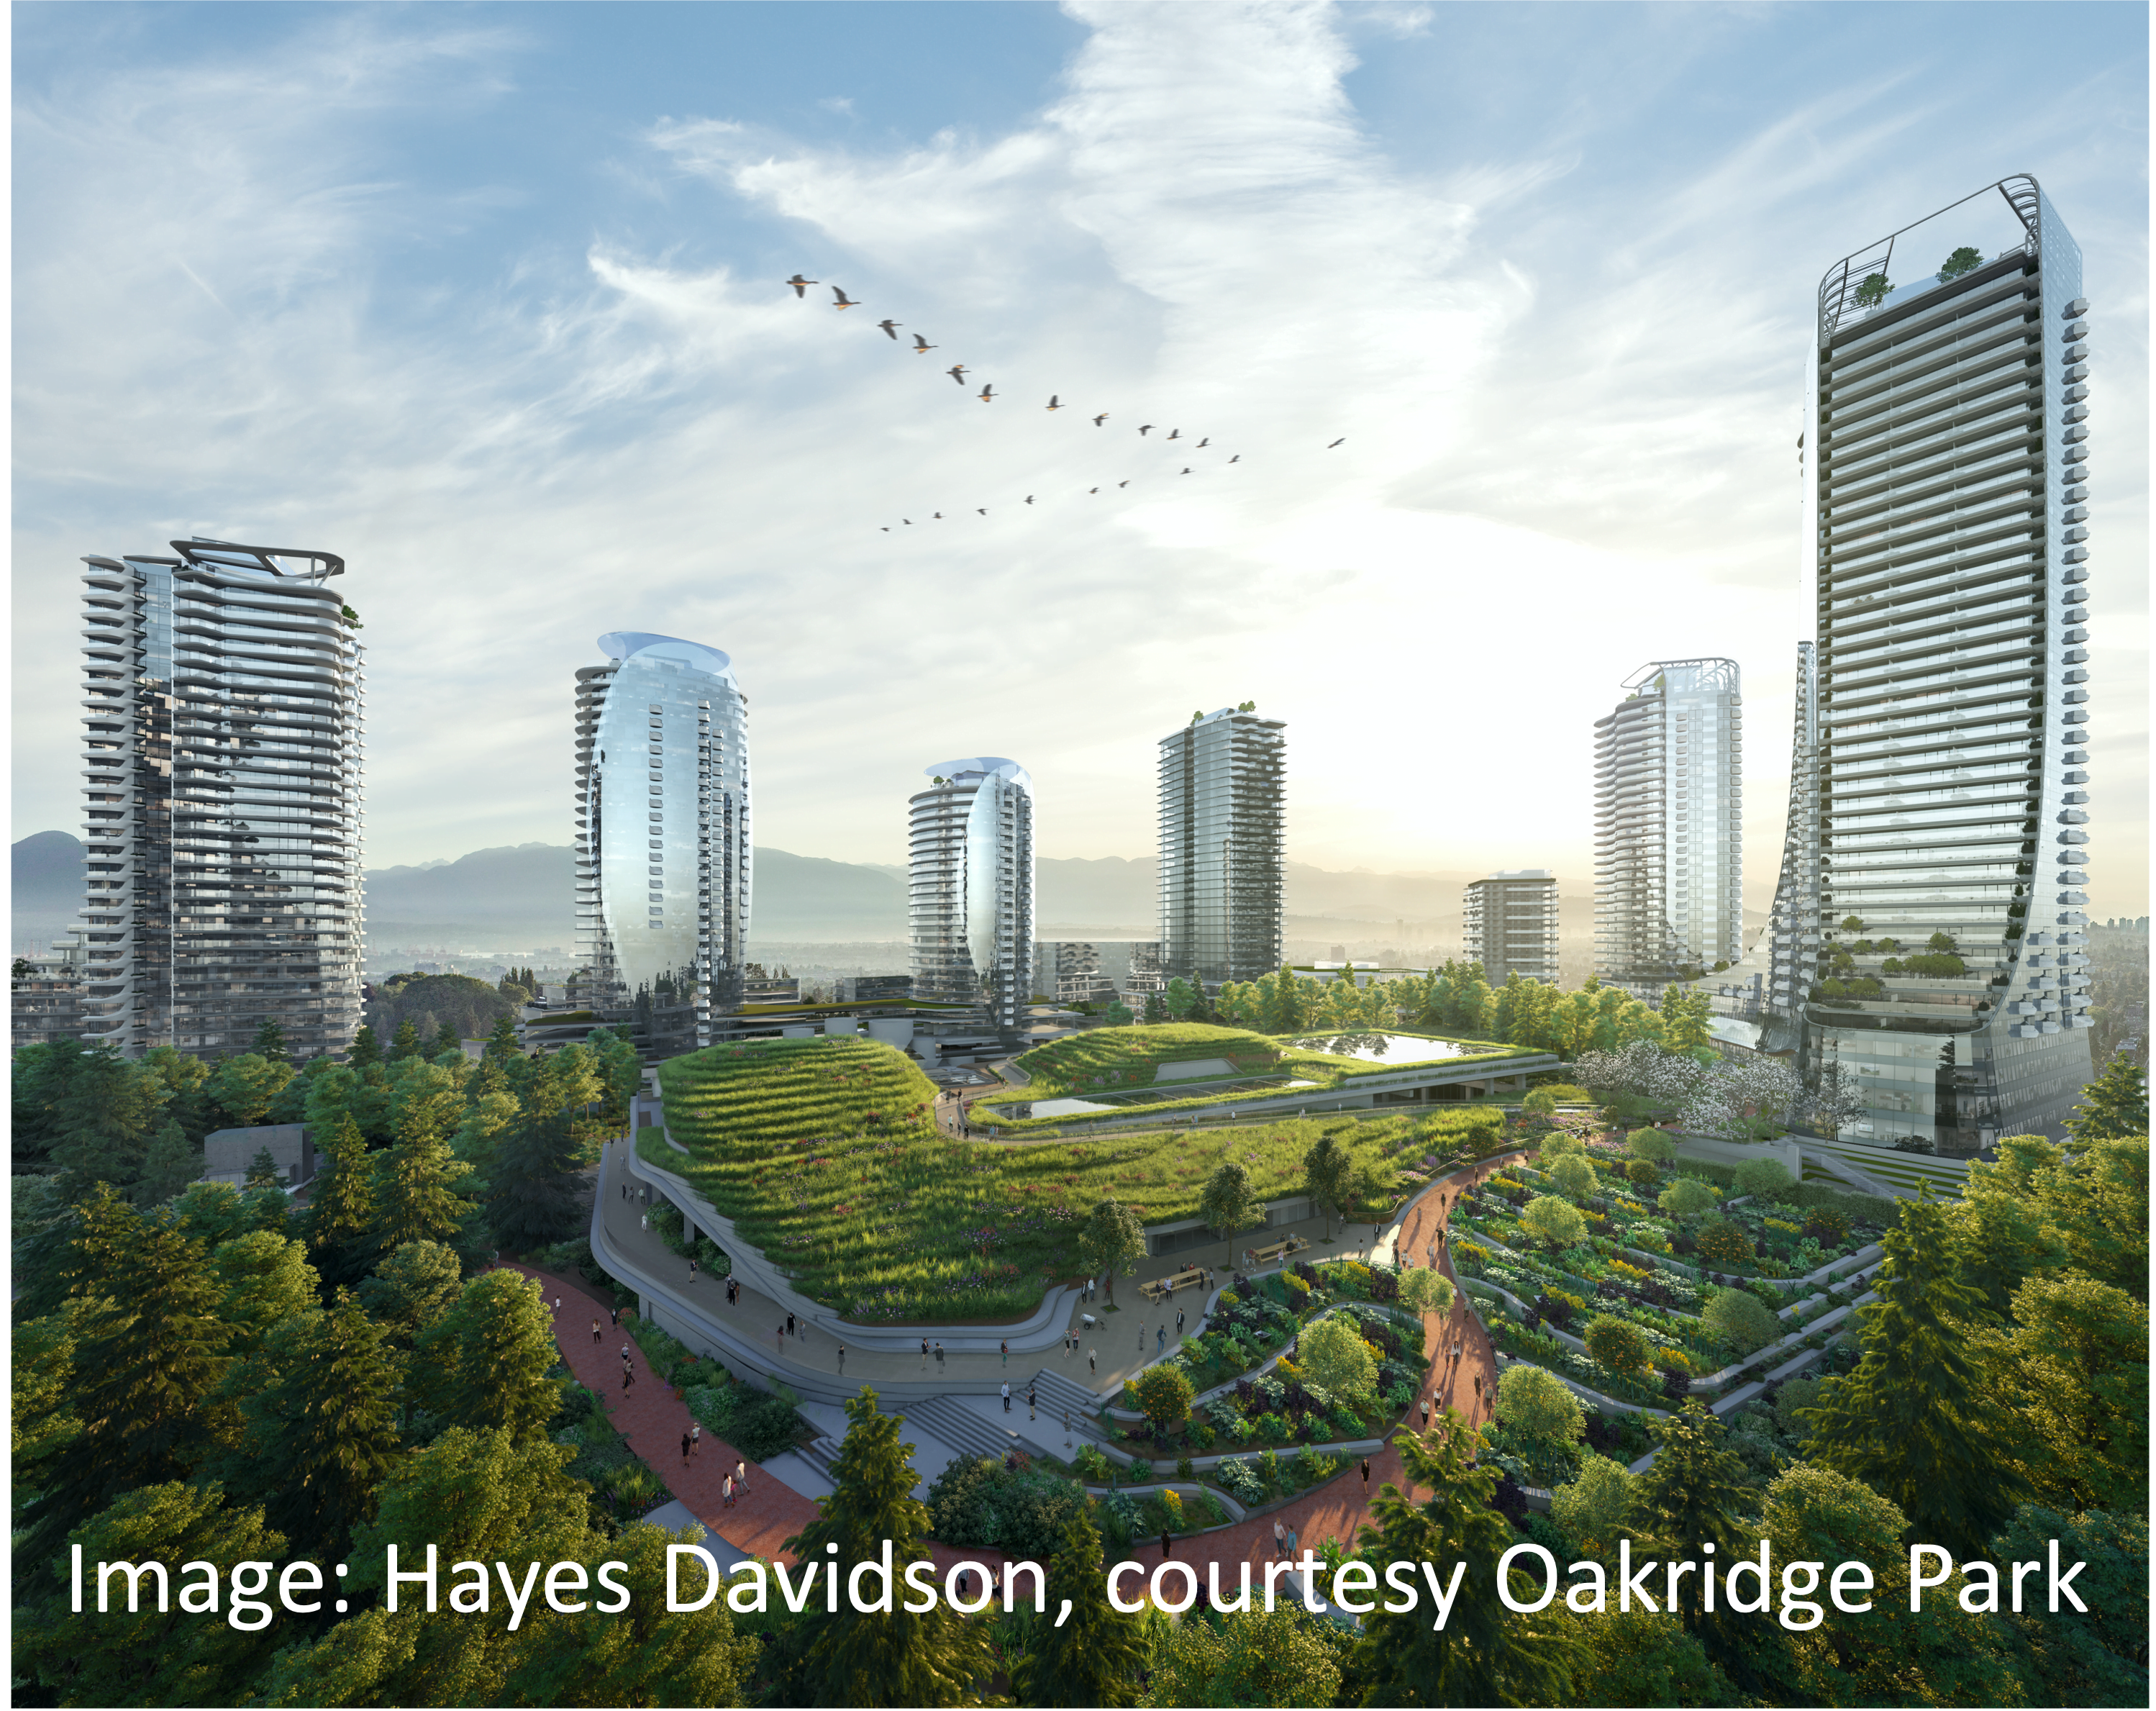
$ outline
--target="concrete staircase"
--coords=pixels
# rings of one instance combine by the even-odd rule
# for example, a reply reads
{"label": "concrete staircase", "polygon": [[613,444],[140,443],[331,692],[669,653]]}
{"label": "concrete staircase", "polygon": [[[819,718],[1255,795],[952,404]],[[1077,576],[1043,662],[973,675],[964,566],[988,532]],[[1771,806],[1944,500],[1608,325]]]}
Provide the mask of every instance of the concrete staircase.
{"label": "concrete staircase", "polygon": [[[1009,1416],[1000,1416],[993,1420],[953,1398],[938,1396],[911,1404],[901,1410],[924,1431],[961,1455],[1000,1461],[1015,1448],[1032,1456],[1045,1452],[1043,1445],[1020,1434],[1024,1417],[1015,1410]],[[1004,1417],[1013,1424],[1003,1425]]]}
{"label": "concrete staircase", "polygon": [[1103,1402],[1098,1394],[1055,1368],[1042,1368],[1034,1380],[1043,1420],[1053,1416],[1060,1426],[1062,1415],[1068,1410],[1073,1433],[1098,1441],[1104,1436],[1096,1417]]}

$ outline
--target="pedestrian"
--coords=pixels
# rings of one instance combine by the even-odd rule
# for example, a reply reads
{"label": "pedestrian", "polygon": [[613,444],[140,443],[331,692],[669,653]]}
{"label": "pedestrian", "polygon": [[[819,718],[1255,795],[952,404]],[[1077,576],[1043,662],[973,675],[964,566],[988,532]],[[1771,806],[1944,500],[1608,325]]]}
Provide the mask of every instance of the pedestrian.
{"label": "pedestrian", "polygon": [[622,1388],[624,1393],[632,1385],[634,1380],[633,1369],[625,1364],[623,1369],[623,1379]]}
{"label": "pedestrian", "polygon": [[1032,1421],[1037,1418],[1037,1393],[1035,1386],[1029,1385],[1027,1394],[1029,1406],[1029,1421]]}
{"label": "pedestrian", "polygon": [[1177,1313],[1176,1324],[1178,1338],[1182,1337],[1185,1323],[1185,1314],[1182,1309],[1178,1309]]}
{"label": "pedestrian", "polygon": [[615,1328],[619,1328],[620,1318],[620,1308],[617,1305],[611,1309],[612,1323]]}
{"label": "pedestrian", "polygon": [[1157,1351],[1164,1350],[1164,1345],[1166,1332],[1164,1325],[1157,1328]]}
{"label": "pedestrian", "polygon": [[685,1467],[687,1465],[691,1447],[691,1439],[689,1433],[685,1431],[681,1436],[680,1443],[682,1461]]}
{"label": "pedestrian", "polygon": [[1366,1501],[1368,1498],[1371,1473],[1371,1464],[1367,1456],[1361,1459],[1360,1471]]}
{"label": "pedestrian", "polygon": [[1009,1357],[1009,1344],[1007,1339],[1004,1339],[999,1345],[1003,1364],[1007,1367]]}
{"label": "pedestrian", "polygon": [[1296,1556],[1299,1548],[1299,1539],[1296,1529],[1290,1528],[1287,1535],[1287,1554],[1290,1559],[1293,1560]]}
{"label": "pedestrian", "polygon": [[692,1421],[690,1431],[692,1453],[700,1454],[701,1447],[701,1422]]}
{"label": "pedestrian", "polygon": [[926,1371],[930,1356],[929,1340],[924,1337],[921,1341],[921,1369]]}
{"label": "pedestrian", "polygon": [[787,1335],[792,1335],[795,1333],[796,1327],[796,1317],[794,1313],[788,1313],[786,1318],[785,1328]]}
{"label": "pedestrian", "polygon": [[1142,1354],[1143,1343],[1144,1329],[1143,1324],[1141,1321],[1137,1326],[1137,1347]]}
{"label": "pedestrian", "polygon": [[561,1313],[562,1303],[562,1297],[557,1293],[554,1297],[553,1305],[554,1313],[557,1315]]}
{"label": "pedestrian", "polygon": [[1272,1526],[1276,1557],[1286,1554],[1286,1529],[1281,1520],[1276,1518]]}
{"label": "pedestrian", "polygon": [[595,1346],[602,1341],[602,1328],[598,1320],[595,1317],[592,1322],[592,1332]]}
{"label": "pedestrian", "polygon": [[748,1488],[746,1473],[746,1466],[745,1460],[737,1460],[735,1473],[735,1477],[737,1490],[745,1493]]}
{"label": "pedestrian", "polygon": [[1163,1560],[1167,1559],[1171,1553],[1171,1534],[1168,1528],[1164,1526],[1161,1534],[1161,1542]]}
{"label": "pedestrian", "polygon": [[698,1269],[698,1263],[696,1258],[691,1257],[689,1261],[689,1277],[692,1284],[696,1276]]}
{"label": "pedestrian", "polygon": [[1002,1385],[1000,1391],[1003,1411],[1008,1414],[1011,1411],[1011,1392],[1008,1382]]}
{"label": "pedestrian", "polygon": [[640,1228],[644,1231],[649,1231],[649,1214],[640,1215]]}
{"label": "pedestrian", "polygon": [[784,1321],[779,1321],[775,1327],[775,1340],[779,1347],[783,1349],[786,1329],[786,1326]]}
{"label": "pedestrian", "polygon": [[945,1366],[945,1351],[939,1339],[934,1344],[934,1353],[938,1371],[942,1372]]}
{"label": "pedestrian", "polygon": [[1089,1369],[1094,1374],[1097,1376],[1097,1348],[1089,1352]]}
{"label": "pedestrian", "polygon": [[846,1349],[842,1342],[838,1347],[837,1354],[837,1368],[839,1374],[843,1374]]}
{"label": "pedestrian", "polygon": [[1424,1396],[1421,1403],[1420,1407],[1423,1431],[1427,1433],[1430,1426],[1431,1410],[1429,1396]]}
{"label": "pedestrian", "polygon": [[621,1348],[620,1354],[621,1358],[625,1364],[629,1362],[631,1344],[626,1339]]}
{"label": "pedestrian", "polygon": [[1481,1376],[1478,1373],[1474,1379],[1474,1389],[1479,1402],[1483,1386],[1483,1381]]}
{"label": "pedestrian", "polygon": [[731,1508],[733,1504],[735,1497],[735,1482],[732,1475],[728,1475],[722,1480],[722,1507]]}
{"label": "pedestrian", "polygon": [[500,1264],[500,1254],[498,1248],[491,1251],[490,1266],[494,1267],[498,1267]]}

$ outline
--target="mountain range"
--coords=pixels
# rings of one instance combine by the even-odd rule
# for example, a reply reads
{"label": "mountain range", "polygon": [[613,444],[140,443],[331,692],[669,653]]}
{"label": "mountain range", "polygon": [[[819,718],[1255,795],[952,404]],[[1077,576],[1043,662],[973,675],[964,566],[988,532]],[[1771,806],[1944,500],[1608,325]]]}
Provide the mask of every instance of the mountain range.
{"label": "mountain range", "polygon": [[[377,947],[442,945],[523,950],[574,946],[573,855],[569,846],[529,843],[477,850],[452,861],[372,870],[365,875],[368,940]],[[901,940],[907,935],[905,870],[884,864],[850,863],[760,847],[755,852],[753,938],[767,942]],[[1461,887],[1474,872],[1380,873],[1330,871],[1290,861],[1285,871],[1289,937],[1385,937],[1417,943],[1454,941],[1458,934]],[[1153,858],[1045,858],[1036,861],[1036,933],[1041,938],[1151,938],[1158,912]],[[82,900],[82,845],[70,834],[47,830],[13,845],[14,946],[49,943],[72,925]]]}

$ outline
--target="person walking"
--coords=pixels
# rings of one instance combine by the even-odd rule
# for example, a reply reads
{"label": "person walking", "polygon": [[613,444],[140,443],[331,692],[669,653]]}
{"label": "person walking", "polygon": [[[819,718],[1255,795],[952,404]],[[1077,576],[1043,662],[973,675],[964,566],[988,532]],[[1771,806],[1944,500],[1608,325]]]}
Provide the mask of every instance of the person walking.
{"label": "person walking", "polygon": [[685,1431],[681,1434],[680,1443],[682,1463],[685,1468],[688,1463],[691,1446],[691,1439],[690,1434]]}
{"label": "person walking", "polygon": [[1029,1405],[1029,1421],[1033,1422],[1037,1417],[1037,1392],[1035,1385],[1029,1385],[1027,1393],[1027,1398]]}
{"label": "person walking", "polygon": [[614,1328],[619,1328],[620,1321],[620,1308],[617,1305],[611,1309],[612,1323]]}
{"label": "person walking", "polygon": [[1167,1328],[1163,1325],[1157,1328],[1157,1352],[1163,1350]]}
{"label": "person walking", "polygon": [[624,1394],[634,1382],[634,1369],[625,1362],[623,1368],[623,1376],[622,1388]]}
{"label": "person walking", "polygon": [[621,1348],[620,1355],[625,1365],[630,1362],[630,1357],[631,1344],[625,1340]]}
{"label": "person walking", "polygon": [[737,1492],[745,1494],[748,1490],[748,1482],[747,1477],[745,1459],[737,1460],[734,1476]]}
{"label": "person walking", "polygon": [[1430,1428],[1431,1409],[1430,1398],[1425,1395],[1420,1404],[1420,1410],[1423,1431],[1426,1433]]}
{"label": "person walking", "polygon": [[1172,1542],[1171,1534],[1168,1528],[1164,1526],[1161,1534],[1161,1544],[1163,1560],[1167,1559],[1171,1554]]}
{"label": "person walking", "polygon": [[732,1476],[729,1475],[725,1477],[722,1482],[722,1507],[730,1508],[733,1506],[735,1499],[735,1482]]}
{"label": "person walking", "polygon": [[691,1283],[695,1281],[698,1270],[698,1263],[696,1259],[693,1256],[689,1259],[689,1279]]}
{"label": "person walking", "polygon": [[1007,1367],[1009,1357],[1009,1345],[1007,1338],[1000,1342],[1000,1351],[1003,1365]]}
{"label": "person walking", "polygon": [[1371,1475],[1371,1463],[1367,1456],[1361,1459],[1360,1467],[1360,1472],[1366,1503],[1368,1499]]}
{"label": "person walking", "polygon": [[1097,1348],[1089,1352],[1089,1369],[1093,1374],[1097,1376]]}
{"label": "person walking", "polygon": [[1002,1385],[1000,1391],[1003,1411],[1008,1415],[1011,1410],[1011,1392],[1008,1382]]}
{"label": "person walking", "polygon": [[692,1454],[700,1454],[701,1430],[701,1422],[692,1420],[690,1434]]}
{"label": "person walking", "polygon": [[921,1341],[921,1369],[925,1371],[927,1367],[930,1356],[929,1340],[924,1337]]}
{"label": "person walking", "polygon": [[592,1332],[595,1347],[601,1342],[603,1334],[600,1323],[595,1316],[592,1322]]}
{"label": "person walking", "polygon": [[1176,1328],[1179,1338],[1183,1333],[1185,1323],[1185,1314],[1183,1310],[1178,1308],[1176,1318]]}
{"label": "person walking", "polygon": [[839,1374],[843,1375],[846,1350],[845,1345],[842,1343],[838,1345],[837,1354],[837,1369]]}
{"label": "person walking", "polygon": [[1276,1557],[1286,1554],[1286,1529],[1281,1521],[1276,1518],[1272,1527]]}
{"label": "person walking", "polygon": [[1296,1530],[1291,1528],[1287,1531],[1287,1554],[1291,1562],[1296,1559],[1299,1549],[1299,1539]]}
{"label": "person walking", "polygon": [[789,1312],[787,1316],[785,1328],[787,1335],[793,1335],[796,1332],[796,1315]]}
{"label": "person walking", "polygon": [[1144,1327],[1142,1321],[1137,1324],[1137,1347],[1142,1354],[1144,1336]]}
{"label": "person walking", "polygon": [[934,1344],[934,1354],[939,1374],[945,1369],[945,1350],[939,1339]]}
{"label": "person walking", "polygon": [[553,1300],[553,1309],[557,1317],[562,1310],[562,1298],[557,1292]]}
{"label": "person walking", "polygon": [[640,1229],[649,1231],[649,1214],[640,1214]]}

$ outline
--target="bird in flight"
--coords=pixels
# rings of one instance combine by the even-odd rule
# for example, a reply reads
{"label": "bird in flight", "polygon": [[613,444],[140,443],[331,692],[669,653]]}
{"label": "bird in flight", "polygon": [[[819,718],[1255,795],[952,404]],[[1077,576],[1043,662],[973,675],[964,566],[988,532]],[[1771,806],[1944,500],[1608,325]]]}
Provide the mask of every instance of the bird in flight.
{"label": "bird in flight", "polygon": [[942,520],[942,514],[939,512],[932,513],[932,520]]}
{"label": "bird in flight", "polygon": [[887,318],[877,324],[893,341],[896,341],[896,330],[900,324],[892,320]]}
{"label": "bird in flight", "polygon": [[907,526],[911,526],[911,519],[901,518],[901,522]]}
{"label": "bird in flight", "polygon": [[1147,434],[1155,424],[1142,424],[1138,430],[1142,437]]}
{"label": "bird in flight", "polygon": [[785,282],[795,289],[798,298],[805,298],[805,290],[808,285],[817,284],[821,282],[806,279],[798,272]]}
{"label": "bird in flight", "polygon": [[880,526],[880,532],[890,532],[888,526]]}
{"label": "bird in flight", "polygon": [[1187,475],[1192,472],[1190,466],[1186,466],[1179,472],[1183,475]]}
{"label": "bird in flight", "polygon": [[852,306],[860,306],[858,301],[847,298],[842,289],[834,286],[835,301],[833,306],[839,310]]}
{"label": "bird in flight", "polygon": [[986,508],[977,508],[978,514],[983,516],[987,514]]}
{"label": "bird in flight", "polygon": [[915,351],[918,355],[939,347],[927,342],[923,337],[916,332],[915,337]]}
{"label": "bird in flight", "polygon": [[1102,425],[1108,418],[1108,413],[1103,412],[1093,418],[1094,424],[1097,427]]}
{"label": "bird in flight", "polygon": [[1331,443],[1327,449],[1333,449],[1344,442],[1345,435]]}
{"label": "bird in flight", "polygon": [[1058,395],[1053,394],[1045,408],[1050,412],[1061,408]]}
{"label": "bird in flight", "polygon": [[979,402],[992,402],[993,398],[992,384],[985,384],[978,396]]}
{"label": "bird in flight", "polygon": [[1200,440],[1198,444],[1197,449],[1204,449],[1209,445],[1209,436]]}
{"label": "bird in flight", "polygon": [[964,384],[963,377],[967,366],[960,363],[953,365],[950,369],[946,371],[957,383]]}
{"label": "bird in flight", "polygon": [[1129,484],[1128,479],[1117,483],[1119,487],[1127,487]]}
{"label": "bird in flight", "polygon": [[1028,505],[1032,505],[1034,501],[1034,496],[1031,495],[1028,495],[1025,499],[1024,502]]}
{"label": "bird in flight", "polygon": [[1172,430],[1168,437],[1171,440],[1179,438],[1179,428]]}
{"label": "bird in flight", "polygon": [[1230,457],[1229,461],[1231,465],[1240,461],[1240,455],[1235,455]]}

